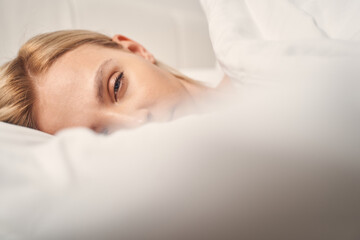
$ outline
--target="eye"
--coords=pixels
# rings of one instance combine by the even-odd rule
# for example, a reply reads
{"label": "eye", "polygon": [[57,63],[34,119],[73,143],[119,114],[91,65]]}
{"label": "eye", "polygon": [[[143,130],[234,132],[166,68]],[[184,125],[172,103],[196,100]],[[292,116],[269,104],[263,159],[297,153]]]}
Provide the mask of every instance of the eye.
{"label": "eye", "polygon": [[119,101],[117,96],[120,89],[121,90],[123,86],[123,81],[124,73],[122,72],[116,77],[114,85],[114,92],[115,102]]}

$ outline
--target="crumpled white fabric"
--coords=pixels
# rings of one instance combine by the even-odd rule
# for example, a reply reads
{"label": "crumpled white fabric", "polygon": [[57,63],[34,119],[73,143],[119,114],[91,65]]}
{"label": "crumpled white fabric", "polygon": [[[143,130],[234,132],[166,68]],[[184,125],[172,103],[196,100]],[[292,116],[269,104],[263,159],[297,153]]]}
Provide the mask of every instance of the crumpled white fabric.
{"label": "crumpled white fabric", "polygon": [[[360,20],[354,10],[359,8],[357,1],[322,1],[300,1],[276,0],[272,1],[262,0],[200,0],[208,19],[210,36],[217,59],[225,73],[229,75],[235,83],[247,86],[251,84],[270,84],[275,80],[292,81],[293,78],[302,80],[309,79],[309,76],[324,71],[334,65],[339,65],[339,69],[350,64],[356,68],[360,54],[360,44],[355,37],[359,29]],[[341,32],[339,29],[335,38],[330,37],[335,28],[340,29],[346,29],[347,34],[340,36]],[[351,21],[340,21],[335,25],[331,22],[349,14]],[[334,14],[338,6],[345,4],[347,8],[341,8],[342,12],[336,15]],[[311,12],[309,7],[310,3],[322,7]],[[290,75],[283,76],[287,69],[292,69]],[[316,19],[323,19],[320,25]],[[305,72],[309,75],[301,76]],[[309,66],[313,67],[309,71]]]}
{"label": "crumpled white fabric", "polygon": [[351,40],[356,41],[360,41],[360,15],[358,14],[360,10],[360,2],[352,0],[288,0],[292,3],[297,7],[302,10],[312,18],[314,23],[325,33],[327,37],[334,39]]}
{"label": "crumpled white fabric", "polygon": [[[284,108],[288,104],[287,108],[294,104],[303,109],[303,114],[310,118],[317,118],[325,121],[335,118],[345,126],[355,132],[358,130],[355,119],[359,119],[360,113],[360,98],[358,93],[360,88],[360,70],[359,66],[360,58],[360,43],[356,38],[360,24],[360,19],[353,9],[358,9],[358,1],[347,1],[333,0],[329,1],[313,0],[276,0],[272,1],[262,0],[200,0],[209,23],[209,31],[215,54],[222,69],[232,80],[235,85],[240,89],[242,100],[250,105],[259,102],[266,102],[277,108]],[[273,97],[265,96],[274,91]],[[310,6],[317,6],[316,11]]]}

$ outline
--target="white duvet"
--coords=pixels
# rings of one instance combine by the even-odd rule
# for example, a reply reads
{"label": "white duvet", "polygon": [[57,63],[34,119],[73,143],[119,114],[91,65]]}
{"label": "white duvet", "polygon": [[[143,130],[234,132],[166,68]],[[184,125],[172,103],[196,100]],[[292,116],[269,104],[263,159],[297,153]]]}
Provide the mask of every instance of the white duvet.
{"label": "white duvet", "polygon": [[96,134],[87,129],[67,129],[54,136],[0,122],[0,239],[206,239],[360,239],[360,213],[359,112],[359,39],[360,19],[356,13],[360,10],[359,1],[276,0],[272,1],[260,0],[201,0],[208,19],[211,38],[216,56],[223,71],[229,75],[239,90],[239,96],[226,108],[214,113],[188,117],[166,124],[150,124],[136,130],[120,131],[108,136]]}

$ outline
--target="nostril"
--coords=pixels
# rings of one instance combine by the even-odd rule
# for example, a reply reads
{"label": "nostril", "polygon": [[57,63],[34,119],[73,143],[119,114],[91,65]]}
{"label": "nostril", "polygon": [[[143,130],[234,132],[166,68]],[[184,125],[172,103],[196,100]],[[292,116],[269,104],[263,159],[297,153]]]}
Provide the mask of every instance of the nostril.
{"label": "nostril", "polygon": [[175,109],[178,107],[176,106],[172,108],[171,111],[168,121],[172,121],[174,118]]}
{"label": "nostril", "polygon": [[146,122],[151,122],[153,119],[153,114],[152,116],[151,112],[148,112],[146,118]]}
{"label": "nostril", "polygon": [[137,125],[142,125],[147,123],[153,121],[153,116],[150,111],[151,110],[145,109],[141,109],[136,115],[136,121]]}

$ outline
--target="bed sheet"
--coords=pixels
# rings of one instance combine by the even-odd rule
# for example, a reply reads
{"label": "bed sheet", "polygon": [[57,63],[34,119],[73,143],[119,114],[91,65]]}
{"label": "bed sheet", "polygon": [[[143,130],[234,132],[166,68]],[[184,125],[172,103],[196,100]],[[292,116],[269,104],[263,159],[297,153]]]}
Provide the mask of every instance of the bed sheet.
{"label": "bed sheet", "polygon": [[[72,239],[119,239],[163,239],[176,238],[194,239],[220,236],[229,232],[237,237],[252,236],[252,239],[266,239],[270,236],[295,234],[315,239],[316,232],[310,233],[313,227],[320,228],[330,236],[339,236],[338,228],[350,228],[358,237],[358,204],[360,197],[355,189],[359,189],[358,162],[337,142],[341,137],[348,150],[357,148],[350,142],[345,142],[346,137],[324,132],[327,128],[302,123],[269,121],[270,114],[262,111],[256,113],[247,109],[232,110],[228,113],[188,117],[168,124],[154,124],[130,131],[120,131],[108,136],[99,135],[87,129],[68,129],[51,138],[15,152],[0,159],[1,178],[0,191],[0,236],[4,239]],[[1,144],[0,150],[3,154],[11,144]],[[255,229],[269,229],[269,232],[251,231]],[[184,228],[190,235],[184,238]],[[250,219],[264,219],[252,223]],[[317,221],[325,216],[327,221]],[[255,228],[241,227],[249,224]],[[284,229],[294,229],[287,234]],[[275,216],[278,226],[272,220]],[[355,225],[348,226],[349,221]],[[300,225],[301,229],[294,227]]]}
{"label": "bed sheet", "polygon": [[[149,124],[136,130],[118,131],[108,136],[97,134],[85,128],[68,129],[50,137],[31,131],[36,136],[34,141],[11,142],[1,135],[0,157],[0,238],[7,239],[47,240],[52,239],[158,239],[218,239],[229,233],[236,238],[267,239],[271,236],[286,239],[294,234],[309,239],[322,239],[313,228],[320,229],[327,235],[326,239],[348,233],[337,229],[351,229],[355,236],[359,236],[358,225],[360,194],[355,190],[359,188],[358,146],[351,135],[329,131],[340,127],[333,122],[325,124],[319,119],[304,119],[304,112],[288,104],[280,104],[273,100],[274,94],[266,95],[254,101],[248,100],[217,112],[184,118],[165,124]],[[262,231],[252,229],[268,229]]]}

